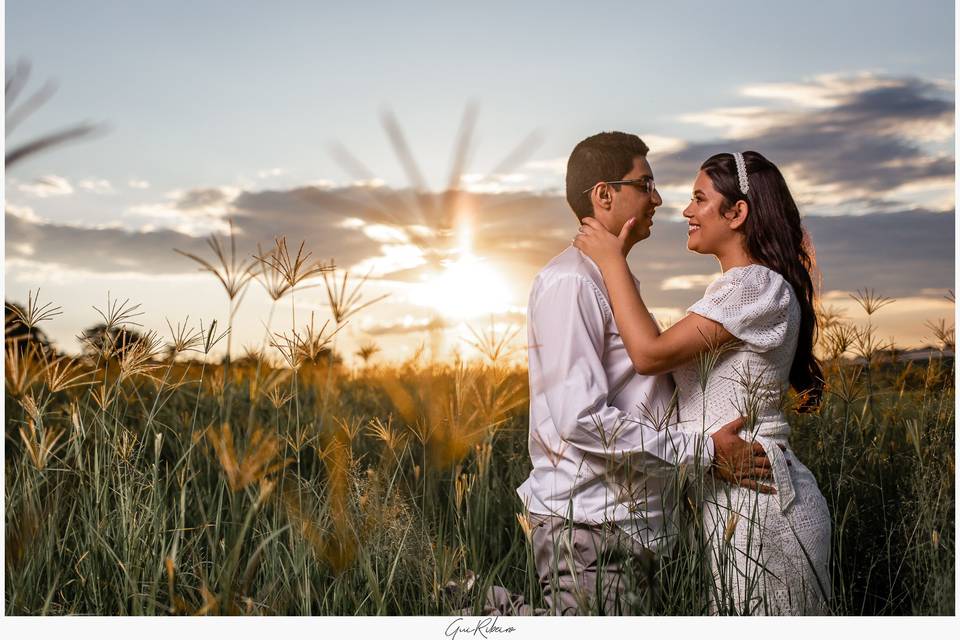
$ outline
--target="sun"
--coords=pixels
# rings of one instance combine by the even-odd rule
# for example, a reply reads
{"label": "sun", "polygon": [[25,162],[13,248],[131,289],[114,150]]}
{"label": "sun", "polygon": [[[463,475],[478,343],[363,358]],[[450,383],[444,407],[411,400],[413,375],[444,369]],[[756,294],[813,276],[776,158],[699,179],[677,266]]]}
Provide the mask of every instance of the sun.
{"label": "sun", "polygon": [[486,260],[469,253],[463,252],[456,259],[443,262],[443,270],[438,274],[424,277],[423,282],[419,284],[414,295],[414,301],[418,304],[433,308],[445,317],[453,319],[464,319],[489,314],[502,313],[508,309],[510,298],[510,291],[506,281],[500,272]]}

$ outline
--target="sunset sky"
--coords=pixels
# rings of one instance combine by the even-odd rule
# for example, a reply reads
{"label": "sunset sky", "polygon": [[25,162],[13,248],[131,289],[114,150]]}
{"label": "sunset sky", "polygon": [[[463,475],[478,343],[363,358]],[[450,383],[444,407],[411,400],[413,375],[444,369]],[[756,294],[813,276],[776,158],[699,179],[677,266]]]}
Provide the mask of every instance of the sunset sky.
{"label": "sunset sky", "polygon": [[[467,327],[522,325],[530,282],[539,268],[568,244],[577,227],[562,194],[566,158],[578,140],[604,129],[637,132],[651,146],[650,160],[663,198],[650,239],[637,246],[630,259],[646,300],[661,320],[676,320],[719,272],[715,259],[686,252],[681,217],[699,163],[717,151],[757,150],[778,164],[786,175],[815,244],[825,303],[861,321],[849,293],[867,287],[897,299],[874,319],[882,336],[907,347],[933,341],[927,320],[953,319],[953,304],[944,297],[954,286],[954,2],[770,2],[594,3],[569,9],[557,3],[370,3],[329,7],[307,2],[56,2],[17,0],[6,2],[6,66],[28,60],[32,78],[20,102],[49,80],[58,86],[51,99],[7,134],[7,147],[79,121],[101,125],[95,136],[41,153],[11,168],[5,179],[5,299],[22,303],[31,289],[64,309],[45,329],[61,349],[76,352],[80,330],[95,323],[108,295],[142,304],[144,328],[166,332],[166,321],[226,319],[228,300],[214,279],[173,249],[209,256],[206,236],[225,231],[232,217],[243,256],[281,235],[358,276],[369,273],[362,300],[390,296],[362,311],[342,331],[336,347],[347,355],[369,339],[383,348],[380,360],[406,357],[422,343],[442,358],[456,347],[468,354]],[[234,345],[259,345],[271,304],[261,285],[254,281],[236,317]],[[314,311],[320,324],[331,315],[322,286],[295,293],[298,325]],[[275,310],[272,330],[289,330],[291,297]]]}

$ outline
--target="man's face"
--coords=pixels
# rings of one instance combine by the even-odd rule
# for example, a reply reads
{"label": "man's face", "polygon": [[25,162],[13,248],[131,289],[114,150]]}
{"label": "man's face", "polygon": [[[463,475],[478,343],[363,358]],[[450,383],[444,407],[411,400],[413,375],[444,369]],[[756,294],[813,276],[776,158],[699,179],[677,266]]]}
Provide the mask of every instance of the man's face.
{"label": "man's face", "polygon": [[[643,191],[643,186],[639,184],[619,185],[619,191],[614,191],[612,197],[612,206],[609,212],[609,220],[600,220],[613,233],[618,234],[626,222],[631,218],[636,218],[636,222],[630,233],[630,240],[635,243],[650,236],[656,207],[662,204],[662,200],[655,188],[649,191]],[[652,170],[646,158],[641,156],[635,156],[633,163],[633,168],[621,179],[626,180],[645,179],[653,181]]]}

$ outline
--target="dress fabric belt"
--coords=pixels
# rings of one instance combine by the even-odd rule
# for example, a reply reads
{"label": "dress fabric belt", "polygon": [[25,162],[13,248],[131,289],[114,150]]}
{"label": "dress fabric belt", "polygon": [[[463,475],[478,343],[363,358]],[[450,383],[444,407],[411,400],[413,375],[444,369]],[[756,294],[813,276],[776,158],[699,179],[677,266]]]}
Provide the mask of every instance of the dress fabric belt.
{"label": "dress fabric belt", "polygon": [[754,436],[754,440],[762,446],[771,464],[771,468],[779,502],[781,513],[785,513],[795,498],[795,491],[785,453],[778,445],[775,438],[758,434]]}

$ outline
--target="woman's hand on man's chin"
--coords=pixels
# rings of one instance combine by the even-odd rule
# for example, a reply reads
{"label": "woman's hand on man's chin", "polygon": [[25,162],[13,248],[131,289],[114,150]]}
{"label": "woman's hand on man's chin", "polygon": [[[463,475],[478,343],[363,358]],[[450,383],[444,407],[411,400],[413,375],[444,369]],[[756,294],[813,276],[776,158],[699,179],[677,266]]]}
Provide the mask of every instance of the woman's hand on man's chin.
{"label": "woman's hand on man's chin", "polygon": [[628,246],[626,240],[637,219],[632,218],[626,222],[618,235],[609,232],[599,221],[591,217],[584,217],[579,232],[574,238],[573,245],[597,263],[602,269],[618,260],[623,261]]}

